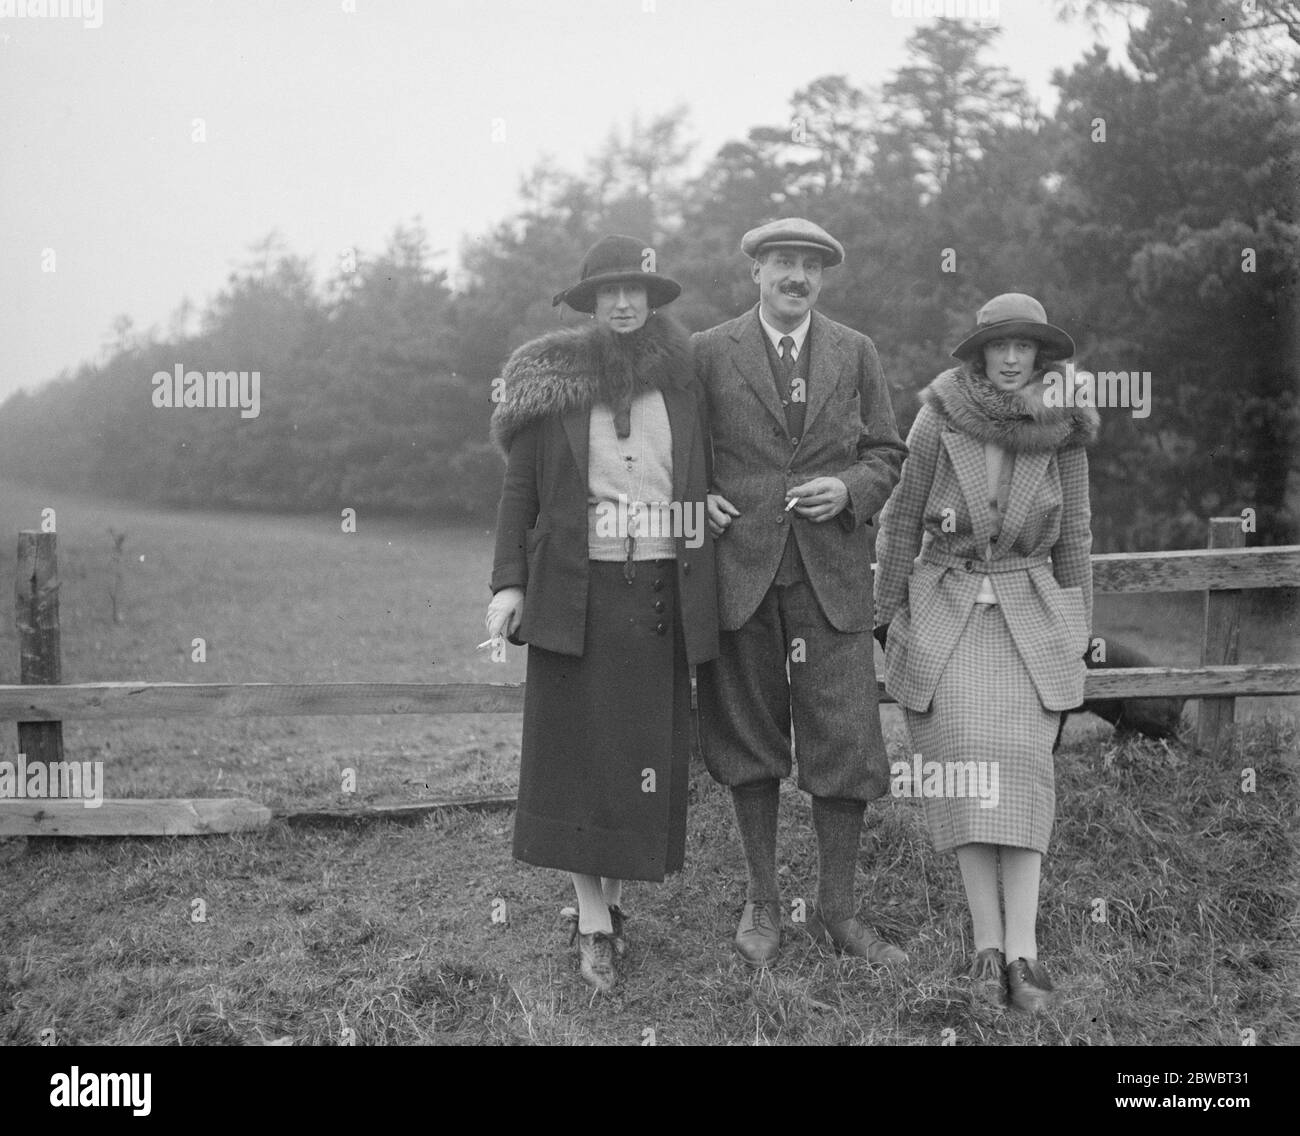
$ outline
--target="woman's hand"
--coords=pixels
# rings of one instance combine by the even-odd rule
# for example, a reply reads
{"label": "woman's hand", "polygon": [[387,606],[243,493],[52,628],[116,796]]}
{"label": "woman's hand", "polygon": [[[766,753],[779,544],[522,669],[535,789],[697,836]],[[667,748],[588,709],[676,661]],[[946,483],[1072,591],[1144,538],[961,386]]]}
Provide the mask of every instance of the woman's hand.
{"label": "woman's hand", "polygon": [[495,593],[488,606],[485,623],[490,637],[508,637],[517,629],[522,619],[525,594],[523,589],[518,587],[506,587]]}

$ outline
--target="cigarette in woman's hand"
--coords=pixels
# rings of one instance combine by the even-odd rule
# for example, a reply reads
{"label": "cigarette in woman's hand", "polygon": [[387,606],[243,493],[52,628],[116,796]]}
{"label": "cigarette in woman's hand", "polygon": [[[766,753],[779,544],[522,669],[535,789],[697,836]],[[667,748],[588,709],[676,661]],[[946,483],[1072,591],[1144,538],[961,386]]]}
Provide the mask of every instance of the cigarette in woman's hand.
{"label": "cigarette in woman's hand", "polygon": [[498,635],[477,645],[475,649],[483,649],[495,646],[502,641],[502,636]]}
{"label": "cigarette in woman's hand", "polygon": [[800,502],[800,497],[793,497],[788,502],[784,510],[787,512]]}

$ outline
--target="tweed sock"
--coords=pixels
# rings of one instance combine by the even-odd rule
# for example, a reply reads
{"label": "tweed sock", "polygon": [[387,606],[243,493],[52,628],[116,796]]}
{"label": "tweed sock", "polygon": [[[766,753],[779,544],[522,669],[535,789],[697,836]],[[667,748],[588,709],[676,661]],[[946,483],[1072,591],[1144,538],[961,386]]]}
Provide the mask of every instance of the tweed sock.
{"label": "tweed sock", "polygon": [[621,907],[621,900],[623,884],[623,880],[601,877],[601,884],[604,900],[608,907]]}
{"label": "tweed sock", "polygon": [[570,873],[577,894],[579,909],[579,932],[583,934],[592,934],[597,932],[612,933],[612,925],[609,910],[605,900],[599,876]]}
{"label": "tweed sock", "polygon": [[812,815],[818,843],[819,871],[816,907],[825,922],[839,922],[855,915],[857,906],[854,894],[854,880],[865,804],[861,801],[812,797]]}
{"label": "tweed sock", "polygon": [[1037,958],[1036,927],[1042,854],[1030,849],[1003,846],[1000,851],[1002,867],[1006,931],[1006,957],[1009,963],[1019,958],[1033,960]]}
{"label": "tweed sock", "polygon": [[779,781],[771,780],[754,785],[735,787],[731,790],[737,825],[746,859],[748,875],[746,898],[752,902],[776,902],[779,897],[776,876],[776,847],[779,805]]}

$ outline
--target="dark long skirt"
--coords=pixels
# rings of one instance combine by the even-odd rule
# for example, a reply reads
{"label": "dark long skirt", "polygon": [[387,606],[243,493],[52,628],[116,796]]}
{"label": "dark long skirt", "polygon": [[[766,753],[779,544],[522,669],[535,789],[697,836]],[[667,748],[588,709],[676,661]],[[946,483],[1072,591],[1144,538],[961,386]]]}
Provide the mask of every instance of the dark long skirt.
{"label": "dark long skirt", "polygon": [[528,647],[519,793],[512,852],[517,859],[539,866],[613,878],[659,881],[683,867],[690,749],[689,676],[679,619],[673,560],[637,562],[634,581],[625,581],[622,564],[590,561],[585,654],[580,658]]}

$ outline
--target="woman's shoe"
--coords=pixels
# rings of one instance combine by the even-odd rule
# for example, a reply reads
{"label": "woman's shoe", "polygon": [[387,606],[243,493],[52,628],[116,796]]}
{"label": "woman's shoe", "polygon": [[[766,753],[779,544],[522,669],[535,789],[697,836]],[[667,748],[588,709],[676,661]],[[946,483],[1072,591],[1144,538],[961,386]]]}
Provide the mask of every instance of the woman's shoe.
{"label": "woman's shoe", "polygon": [[600,993],[609,993],[617,986],[619,979],[616,963],[615,941],[612,935],[602,932],[597,932],[590,934],[577,933],[580,963],[582,977]]}
{"label": "woman's shoe", "polygon": [[975,1008],[989,1008],[1004,1009],[1007,1004],[1007,975],[1005,959],[1002,951],[997,948],[986,948],[977,952],[969,973],[972,1003]]}
{"label": "woman's shoe", "polygon": [[1016,1008],[1029,1014],[1049,1009],[1055,1000],[1054,989],[1045,967],[1040,961],[1021,958],[1011,963],[1007,968],[1007,979],[1011,1003]]}
{"label": "woman's shoe", "polygon": [[627,918],[619,905],[610,905],[609,910],[612,928],[612,936],[616,953],[620,959],[626,954],[627,944],[624,927]]}

